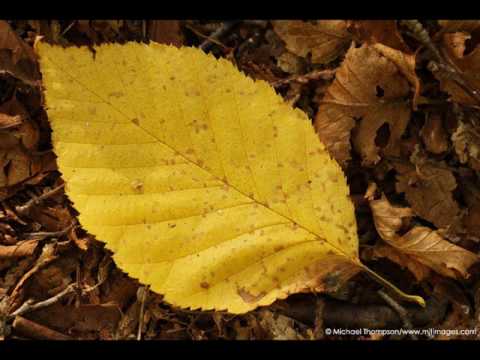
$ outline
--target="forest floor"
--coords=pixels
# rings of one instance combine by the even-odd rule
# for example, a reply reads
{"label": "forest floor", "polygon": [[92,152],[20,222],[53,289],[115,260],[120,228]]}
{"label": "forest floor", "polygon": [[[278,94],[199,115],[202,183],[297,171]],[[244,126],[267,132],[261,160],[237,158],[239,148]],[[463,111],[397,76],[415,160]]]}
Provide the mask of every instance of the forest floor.
{"label": "forest floor", "polygon": [[[480,110],[478,73],[480,69],[480,21],[425,21],[421,22],[365,21],[272,22],[268,21],[34,21],[0,21],[0,339],[332,339],[478,339],[480,327],[480,266],[464,259],[480,251]],[[242,315],[210,311],[186,311],[171,306],[116,267],[108,250],[78,225],[77,214],[65,194],[52,149],[50,125],[42,102],[41,77],[32,45],[38,35],[59,45],[93,45],[108,42],[147,41],[199,47],[229,60],[250,77],[267,81],[291,104],[305,111],[313,121],[320,137],[345,170],[355,208],[362,261],[407,293],[422,295],[427,301],[426,308],[404,303],[364,274],[357,275],[333,294],[297,294]],[[393,205],[411,209],[412,215],[396,228],[404,241],[411,240],[408,251],[384,240],[385,215],[371,203],[383,194]],[[433,335],[358,334],[341,336],[324,332],[328,328],[472,330],[475,334],[440,333]],[[370,104],[365,111],[346,107],[340,114],[343,122],[330,119],[323,106],[350,98]],[[355,86],[340,91],[334,80],[341,77],[365,77]],[[435,244],[412,234],[412,228],[435,234]]]}

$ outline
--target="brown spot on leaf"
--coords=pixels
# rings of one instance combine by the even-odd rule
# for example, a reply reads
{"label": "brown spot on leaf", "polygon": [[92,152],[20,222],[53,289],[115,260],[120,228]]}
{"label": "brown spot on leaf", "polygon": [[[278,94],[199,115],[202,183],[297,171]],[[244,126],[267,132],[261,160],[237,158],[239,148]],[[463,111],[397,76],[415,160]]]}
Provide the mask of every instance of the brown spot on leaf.
{"label": "brown spot on leaf", "polygon": [[136,179],[131,182],[131,186],[135,192],[136,191],[138,193],[143,193],[144,191],[144,186],[143,182],[139,179]]}
{"label": "brown spot on leaf", "polygon": [[254,295],[249,292],[243,287],[242,288],[238,288],[237,293],[242,299],[244,302],[249,303],[253,303],[258,301],[263,298],[266,294],[267,293],[263,291],[258,294],[259,295]]}

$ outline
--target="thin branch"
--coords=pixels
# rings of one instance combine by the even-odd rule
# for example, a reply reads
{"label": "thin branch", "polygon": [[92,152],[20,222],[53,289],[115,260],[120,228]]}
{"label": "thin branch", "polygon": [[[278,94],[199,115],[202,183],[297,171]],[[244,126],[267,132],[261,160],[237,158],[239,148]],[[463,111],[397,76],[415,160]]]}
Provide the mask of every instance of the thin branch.
{"label": "thin branch", "polygon": [[320,80],[318,79],[326,80],[330,80],[334,77],[336,70],[327,69],[325,70],[316,70],[306,74],[302,75],[295,75],[276,81],[270,84],[275,88],[292,82],[298,82],[303,84],[307,83],[312,80]]}
{"label": "thin branch", "polygon": [[40,302],[35,303],[34,304],[32,298],[23,303],[19,308],[9,315],[9,317],[14,317],[22,315],[26,313],[34,311],[54,304],[60,301],[64,297],[69,294],[74,292],[76,288],[75,284],[71,284],[60,292],[52,297]]}
{"label": "thin branch", "polygon": [[20,316],[17,316],[14,321],[12,325],[16,332],[24,336],[35,339],[42,340],[72,340],[72,338],[66,335],[45,326],[24,318]]}
{"label": "thin branch", "polygon": [[442,54],[434,43],[426,30],[418,20],[403,20],[399,22],[410,30],[410,35],[424,45],[436,59],[438,63],[431,61],[428,67],[430,71],[434,72],[440,70],[459,86],[473,99],[480,105],[480,96],[479,91],[472,87],[461,71],[459,71],[450,59]]}
{"label": "thin branch", "polygon": [[[402,322],[404,328],[409,329],[413,329],[413,326],[409,318],[407,310],[399,304],[392,298],[383,290],[379,290],[378,293],[383,299],[399,316]],[[411,334],[412,339],[416,340],[418,338],[413,334]]]}
{"label": "thin branch", "polygon": [[213,43],[221,47],[225,50],[230,50],[230,49],[219,41],[210,37],[210,36],[204,34],[199,31],[190,25],[188,24],[183,25],[188,29],[195,33],[198,36],[204,39],[210,40]]}
{"label": "thin branch", "polygon": [[73,228],[76,226],[73,223],[63,230],[51,232],[40,232],[26,233],[25,236],[29,239],[44,239],[50,237],[60,237],[64,235]]}
{"label": "thin branch", "polygon": [[143,289],[141,301],[141,303],[138,326],[137,339],[138,340],[140,341],[142,337],[142,331],[144,319],[144,309],[147,295],[149,288],[149,286],[144,286]]}
{"label": "thin branch", "polygon": [[15,208],[16,212],[22,215],[27,215],[30,210],[33,207],[40,204],[41,202],[50,197],[56,194],[61,190],[64,188],[65,184],[62,184],[57,187],[37,197],[31,199],[26,203],[24,205],[16,206]]}
{"label": "thin branch", "polygon": [[204,51],[208,51],[213,43],[216,43],[220,38],[224,36],[232,30],[240,21],[236,20],[232,21],[229,21],[223,22],[223,24],[211,35],[200,45],[200,48]]}

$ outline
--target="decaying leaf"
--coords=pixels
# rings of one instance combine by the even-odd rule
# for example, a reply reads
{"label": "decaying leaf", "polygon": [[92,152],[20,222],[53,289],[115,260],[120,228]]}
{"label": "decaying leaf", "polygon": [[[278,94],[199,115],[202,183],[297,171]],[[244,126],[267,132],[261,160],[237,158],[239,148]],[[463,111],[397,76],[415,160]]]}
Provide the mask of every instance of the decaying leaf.
{"label": "decaying leaf", "polygon": [[411,52],[400,34],[395,20],[355,20],[351,22],[350,27],[355,35],[361,40],[368,42],[370,44],[382,44],[390,48],[398,50],[405,53],[409,53]]}
{"label": "decaying leaf", "polygon": [[288,50],[301,57],[305,57],[311,53],[313,63],[325,64],[335,59],[347,48],[351,41],[351,36],[347,28],[347,22],[344,20],[319,20],[314,24],[309,22],[294,20],[290,21],[282,20],[272,22],[274,30],[286,44]]}
{"label": "decaying leaf", "polygon": [[[402,218],[409,218],[412,214],[411,209],[392,206],[386,197],[382,195],[381,199],[370,201],[370,206],[372,210],[375,226],[381,238],[387,243],[403,254],[407,255],[418,262],[445,276],[456,278],[468,277],[468,268],[479,260],[477,255],[465,249],[451,243],[444,239],[439,232],[423,226],[416,226],[400,237],[398,233],[402,226]],[[405,262],[404,259],[399,258],[399,264],[406,266],[416,275],[423,276],[424,269],[414,269],[418,266],[414,263]],[[394,261],[395,257],[389,257]]]}
{"label": "decaying leaf", "polygon": [[458,126],[455,132],[451,135],[452,142],[454,146],[455,151],[459,159],[462,164],[469,163],[470,166],[480,172],[480,131],[476,128],[470,124],[459,121]]}
{"label": "decaying leaf", "polygon": [[390,137],[384,151],[393,155],[397,153],[399,147],[397,143],[407,126],[410,114],[410,109],[404,98],[408,95],[409,89],[408,83],[395,64],[375,49],[367,45],[363,45],[359,48],[351,47],[347,53],[344,61],[337,71],[335,80],[329,88],[318,111],[315,121],[315,127],[321,140],[335,159],[344,165],[350,158],[350,133],[355,125],[356,119],[360,120],[353,138],[354,147],[362,156],[364,165],[371,165],[381,160],[375,142],[377,131],[385,124],[389,125]]}
{"label": "decaying leaf", "polygon": [[39,42],[37,46],[43,75],[46,103],[53,130],[53,141],[60,169],[66,181],[66,192],[80,214],[78,219],[84,228],[106,243],[119,267],[164,296],[166,301],[181,307],[225,310],[241,313],[296,292],[314,289],[320,291],[336,287],[364,267],[358,260],[358,243],[353,205],[348,196],[348,188],[340,166],[332,160],[319,140],[305,114],[286,105],[265,82],[253,80],[238,72],[230,62],[209,56],[194,48],[179,48],[155,44],[98,45],[94,59],[87,48],[63,48]]}
{"label": "decaying leaf", "polygon": [[[468,33],[458,32],[456,33],[448,33],[443,35],[442,49],[444,54],[455,67],[468,87],[474,91],[478,92],[480,88],[480,79],[477,74],[480,72],[480,46],[477,46],[473,51],[466,55],[464,55],[467,40],[471,37]],[[448,92],[451,96],[452,101],[468,105],[479,106],[478,102],[467,93],[463,87],[453,80],[451,76],[443,71],[438,71],[433,74],[439,79],[442,90]]]}
{"label": "decaying leaf", "polygon": [[304,67],[304,65],[301,61],[301,58],[297,56],[290,52],[286,51],[281,55],[277,58],[277,64],[280,69],[287,73],[294,74],[300,74]]}
{"label": "decaying leaf", "polygon": [[19,115],[11,116],[6,114],[0,113],[0,131],[2,130],[6,130],[11,128],[16,127],[22,123],[21,118]]}
{"label": "decaying leaf", "polygon": [[480,29],[480,20],[439,20],[439,24],[442,28],[442,32],[467,32],[471,33],[479,29]]}
{"label": "decaying leaf", "polygon": [[407,200],[415,214],[431,222],[439,228],[445,228],[452,224],[459,212],[459,207],[456,201],[453,197],[452,192],[457,186],[456,180],[452,172],[441,163],[436,164],[432,163],[426,163],[422,165],[415,167],[409,164],[395,164],[395,169],[398,171],[396,188],[398,192],[404,192]]}
{"label": "decaying leaf", "polygon": [[430,268],[423,264],[419,262],[413,258],[399,250],[394,247],[387,244],[381,244],[375,245],[372,249],[372,258],[386,258],[393,262],[398,264],[403,268],[407,268],[415,277],[416,281],[421,281],[426,278],[427,278],[430,273]]}
{"label": "decaying leaf", "polygon": [[421,130],[421,136],[427,150],[434,154],[439,154],[447,151],[448,147],[448,140],[447,135],[442,123],[442,117],[438,112],[433,114],[428,114],[424,125]]}
{"label": "decaying leaf", "polygon": [[0,259],[7,258],[12,258],[28,256],[32,255],[36,248],[39,243],[35,240],[26,240],[24,241],[19,241],[14,245],[6,246],[0,245]]}
{"label": "decaying leaf", "polygon": [[416,63],[416,54],[412,54],[403,52],[394,48],[389,47],[382,44],[374,44],[372,47],[396,65],[400,73],[408,80],[411,85],[413,89],[412,107],[415,111],[417,108],[417,104],[420,93],[421,86],[420,81],[415,71]]}
{"label": "decaying leaf", "polygon": [[8,131],[0,131],[0,188],[14,185],[23,181],[39,172],[42,167],[42,157],[33,155],[31,151],[36,150],[39,138],[39,131],[34,122],[30,121],[28,113],[21,103],[14,98],[11,99],[0,106],[0,112],[3,125]]}
{"label": "decaying leaf", "polygon": [[38,66],[34,52],[12,29],[6,21],[0,20],[0,72],[7,72],[29,84],[34,85],[39,78]]}
{"label": "decaying leaf", "polygon": [[393,207],[383,193],[381,199],[377,200],[370,200],[370,206],[372,210],[375,226],[380,237],[385,240],[394,240],[397,236],[397,232],[403,227],[403,219],[412,217],[414,214],[410,208]]}
{"label": "decaying leaf", "polygon": [[268,310],[263,310],[260,314],[260,326],[270,335],[270,339],[275,340],[305,340],[306,338],[299,331],[295,329],[295,324],[294,320],[286,316],[279,314],[275,314]]}

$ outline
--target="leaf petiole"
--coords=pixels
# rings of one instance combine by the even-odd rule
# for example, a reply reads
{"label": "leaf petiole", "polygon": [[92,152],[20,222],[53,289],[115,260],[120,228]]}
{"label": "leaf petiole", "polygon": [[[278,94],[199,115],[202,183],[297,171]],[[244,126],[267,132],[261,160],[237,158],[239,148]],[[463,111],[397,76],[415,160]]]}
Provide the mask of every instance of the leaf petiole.
{"label": "leaf petiole", "polygon": [[375,272],[370,269],[366,266],[360,263],[360,267],[365,271],[375,280],[381,284],[392,290],[403,299],[410,302],[414,302],[418,304],[423,307],[427,306],[426,305],[425,300],[420,296],[414,295],[410,295],[405,293],[387,280],[382,277]]}

